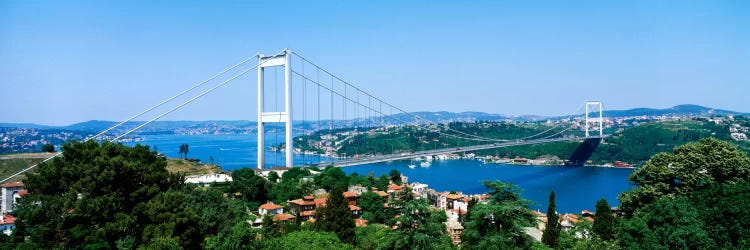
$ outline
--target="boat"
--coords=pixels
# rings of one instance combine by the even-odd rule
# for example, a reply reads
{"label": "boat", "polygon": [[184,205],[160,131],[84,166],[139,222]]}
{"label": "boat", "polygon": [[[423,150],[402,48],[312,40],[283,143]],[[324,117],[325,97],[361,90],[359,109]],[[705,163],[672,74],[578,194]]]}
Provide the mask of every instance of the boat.
{"label": "boat", "polygon": [[420,162],[420,167],[428,167],[432,164],[428,161],[424,161]]}
{"label": "boat", "polygon": [[409,165],[407,166],[412,169],[416,168],[416,164],[415,159],[412,159]]}

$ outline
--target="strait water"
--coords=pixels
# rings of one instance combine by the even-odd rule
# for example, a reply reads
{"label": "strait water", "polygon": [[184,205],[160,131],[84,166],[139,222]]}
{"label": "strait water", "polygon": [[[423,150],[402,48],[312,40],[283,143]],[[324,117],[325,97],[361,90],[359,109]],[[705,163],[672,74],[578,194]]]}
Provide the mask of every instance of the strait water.
{"label": "strait water", "polygon": [[[532,201],[531,208],[546,212],[549,194],[553,189],[556,194],[556,205],[559,212],[579,213],[582,209],[588,209],[593,211],[597,200],[605,197],[611,206],[618,206],[619,202],[616,198],[618,194],[633,187],[626,180],[634,169],[588,167],[548,166],[528,166],[497,164],[485,164],[476,160],[457,160],[433,161],[430,167],[408,168],[409,161],[401,161],[373,164],[344,168],[345,173],[357,172],[362,176],[372,172],[376,177],[395,169],[408,176],[410,182],[421,182],[438,191],[461,191],[467,194],[479,194],[487,191],[481,180],[499,180],[516,184],[522,191],[522,197]],[[171,157],[179,157],[179,145],[185,143],[189,145],[188,158],[197,158],[207,163],[212,156],[215,162],[225,170],[230,170],[245,167],[255,167],[257,134],[246,135],[163,135],[147,136],[140,144],[156,146],[159,152]],[[285,157],[283,153],[266,150],[266,167],[283,166]],[[295,164],[312,163],[328,160],[323,157],[306,155],[294,155]],[[273,145],[278,141],[283,140],[283,136],[276,137],[271,134],[266,136],[266,146]],[[136,143],[125,143],[131,145]]]}

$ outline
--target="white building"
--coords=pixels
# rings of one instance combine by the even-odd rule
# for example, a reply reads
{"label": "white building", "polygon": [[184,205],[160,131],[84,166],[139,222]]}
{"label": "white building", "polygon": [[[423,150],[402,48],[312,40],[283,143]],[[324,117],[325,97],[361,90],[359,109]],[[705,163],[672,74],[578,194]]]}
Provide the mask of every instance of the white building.
{"label": "white building", "polygon": [[279,205],[275,204],[269,202],[269,203],[264,204],[259,207],[258,212],[260,216],[282,214],[283,212],[283,207]]}
{"label": "white building", "polygon": [[186,176],[185,183],[191,183],[200,185],[204,186],[208,186],[213,183],[218,183],[231,182],[233,178],[229,175],[221,173],[222,174],[214,174],[198,175]]}
{"label": "white building", "polygon": [[4,214],[12,212],[16,204],[16,200],[28,192],[24,188],[24,184],[21,182],[13,182],[11,183],[4,184],[0,187],[2,187],[2,193],[0,199],[0,212]]}

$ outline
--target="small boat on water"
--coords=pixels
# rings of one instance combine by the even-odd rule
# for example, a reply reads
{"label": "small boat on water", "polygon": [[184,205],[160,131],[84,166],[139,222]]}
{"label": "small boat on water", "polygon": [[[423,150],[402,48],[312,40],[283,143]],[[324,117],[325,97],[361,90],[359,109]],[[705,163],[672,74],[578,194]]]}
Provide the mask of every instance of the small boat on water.
{"label": "small boat on water", "polygon": [[424,162],[420,162],[420,167],[427,167],[431,166],[431,162],[427,161],[422,161]]}
{"label": "small boat on water", "polygon": [[416,168],[416,163],[415,159],[412,159],[409,165],[407,166],[412,169]]}

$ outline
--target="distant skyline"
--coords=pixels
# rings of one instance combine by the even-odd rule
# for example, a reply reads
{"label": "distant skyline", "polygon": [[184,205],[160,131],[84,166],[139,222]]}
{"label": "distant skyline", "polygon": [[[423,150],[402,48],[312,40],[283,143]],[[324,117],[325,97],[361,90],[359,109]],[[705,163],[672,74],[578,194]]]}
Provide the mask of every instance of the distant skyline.
{"label": "distant skyline", "polygon": [[[554,1],[390,2],[228,2],[138,1],[116,2],[90,1],[0,1],[0,122],[64,125],[90,120],[123,120],[258,52],[270,54],[286,48],[296,51],[361,88],[408,111],[476,111],[509,115],[567,115],[587,100],[602,100],[607,110],[616,110],[642,107],[666,108],[681,104],[692,104],[741,112],[750,112],[746,99],[750,89],[750,1]],[[162,120],[256,120],[256,74],[250,74]]]}

